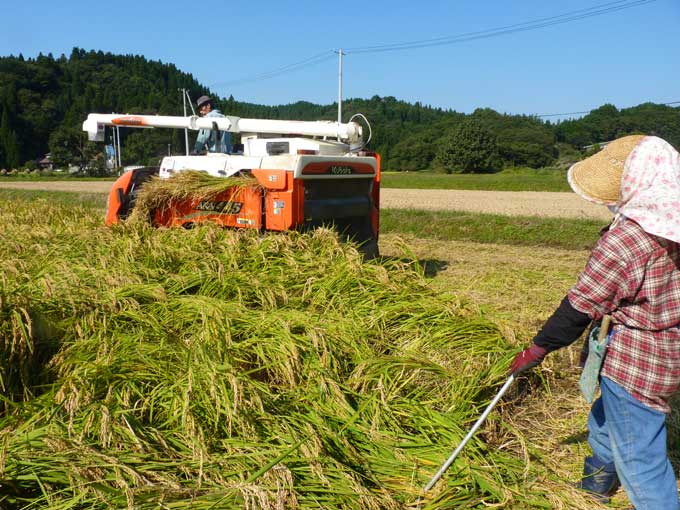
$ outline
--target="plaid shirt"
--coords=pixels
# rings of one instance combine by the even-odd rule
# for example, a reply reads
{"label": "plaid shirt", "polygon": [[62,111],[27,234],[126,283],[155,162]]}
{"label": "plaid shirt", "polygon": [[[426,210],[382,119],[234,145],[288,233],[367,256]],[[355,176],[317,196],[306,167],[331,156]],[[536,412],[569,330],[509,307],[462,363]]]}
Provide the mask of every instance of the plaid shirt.
{"label": "plaid shirt", "polygon": [[668,398],[680,387],[680,253],[678,244],[663,238],[648,234],[635,222],[625,218],[601,237],[576,285],[567,294],[572,307],[596,320],[607,314],[611,314],[613,326],[608,351],[601,374],[618,383],[636,398],[653,409],[669,413]]}

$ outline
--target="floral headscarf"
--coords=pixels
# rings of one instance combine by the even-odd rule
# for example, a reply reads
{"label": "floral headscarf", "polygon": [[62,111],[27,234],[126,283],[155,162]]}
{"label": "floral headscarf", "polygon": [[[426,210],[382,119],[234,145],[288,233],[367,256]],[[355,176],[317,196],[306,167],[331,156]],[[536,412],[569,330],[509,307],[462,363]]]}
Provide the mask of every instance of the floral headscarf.
{"label": "floral headscarf", "polygon": [[647,232],[680,243],[680,154],[666,141],[658,137],[648,136],[643,139],[633,150],[626,160],[622,177],[620,199],[618,203],[618,213],[635,221]]}

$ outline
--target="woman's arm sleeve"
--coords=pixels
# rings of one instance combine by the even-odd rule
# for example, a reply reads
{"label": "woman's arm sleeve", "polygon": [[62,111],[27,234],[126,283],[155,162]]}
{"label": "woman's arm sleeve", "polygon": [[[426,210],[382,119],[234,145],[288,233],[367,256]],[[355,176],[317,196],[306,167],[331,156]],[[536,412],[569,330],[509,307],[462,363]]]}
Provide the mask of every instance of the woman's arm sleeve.
{"label": "woman's arm sleeve", "polygon": [[535,344],[546,349],[550,352],[569,345],[578,339],[591,322],[589,315],[579,311],[572,306],[566,296],[552,315],[546,322],[533,340]]}

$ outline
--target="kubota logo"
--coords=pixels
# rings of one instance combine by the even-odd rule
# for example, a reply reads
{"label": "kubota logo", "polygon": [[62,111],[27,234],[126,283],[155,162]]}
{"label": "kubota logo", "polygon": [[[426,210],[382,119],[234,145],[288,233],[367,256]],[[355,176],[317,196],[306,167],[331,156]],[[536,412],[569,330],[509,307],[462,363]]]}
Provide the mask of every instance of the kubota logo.
{"label": "kubota logo", "polygon": [[333,165],[332,167],[331,165],[329,170],[331,174],[338,175],[348,175],[353,173],[353,169],[349,166],[345,166]]}

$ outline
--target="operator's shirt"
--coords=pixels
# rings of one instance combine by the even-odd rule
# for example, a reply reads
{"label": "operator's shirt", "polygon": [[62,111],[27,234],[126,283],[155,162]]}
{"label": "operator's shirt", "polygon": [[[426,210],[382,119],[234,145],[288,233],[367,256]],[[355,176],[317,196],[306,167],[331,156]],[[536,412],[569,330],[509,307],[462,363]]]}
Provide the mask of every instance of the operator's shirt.
{"label": "operator's shirt", "polygon": [[667,401],[680,385],[680,251],[677,243],[647,233],[634,221],[624,218],[600,238],[575,286],[568,292],[568,300],[574,308],[596,320],[607,314],[611,314],[613,326],[608,349],[601,374],[619,384],[637,399],[649,407],[667,413],[671,411]]}
{"label": "operator's shirt", "polygon": [[[231,133],[224,131],[216,131],[209,129],[200,129],[194,147],[194,151],[201,152],[207,147],[209,152],[231,153]],[[224,116],[218,109],[214,109],[204,116],[206,117],[212,117],[223,118]]]}

